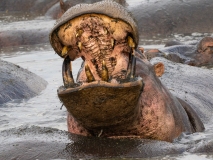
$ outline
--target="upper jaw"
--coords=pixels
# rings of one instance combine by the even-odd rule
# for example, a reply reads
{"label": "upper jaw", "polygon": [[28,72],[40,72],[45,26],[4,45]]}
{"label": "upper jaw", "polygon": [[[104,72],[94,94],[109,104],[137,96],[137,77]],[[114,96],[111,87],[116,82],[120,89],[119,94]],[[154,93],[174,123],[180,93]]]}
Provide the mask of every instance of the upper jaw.
{"label": "upper jaw", "polygon": [[[72,7],[65,12],[62,16],[62,17],[57,20],[56,23],[50,33],[49,36],[50,43],[55,51],[59,56],[63,57],[62,52],[63,45],[66,45],[61,43],[61,39],[57,35],[59,30],[62,25],[67,24],[67,28],[71,26],[68,22],[71,20],[75,19],[77,17],[90,13],[105,15],[114,19],[113,21],[116,22],[120,20],[121,20],[127,23],[131,26],[132,30],[132,36],[137,48],[139,37],[137,25],[134,20],[130,13],[124,7],[117,3],[113,1],[103,0],[103,1],[91,4],[80,4]],[[74,31],[72,35],[69,35],[73,38],[77,35]],[[76,47],[72,48],[76,51]],[[120,30],[119,26],[117,29]],[[72,57],[74,58],[76,55]],[[121,28],[123,27],[122,25]]]}
{"label": "upper jaw", "polygon": [[61,56],[65,58],[63,65],[63,75],[64,85],[66,88],[74,86],[74,81],[72,75],[72,67],[71,63],[75,58],[80,57],[85,61],[84,66],[82,71],[78,77],[78,81],[83,82],[91,82],[100,80],[108,82],[112,81],[122,81],[126,79],[134,78],[136,60],[135,55],[136,42],[134,40],[132,27],[127,23],[121,20],[116,20],[112,18],[105,15],[95,14],[86,14],[75,18],[71,20],[59,27],[55,34],[56,34],[62,47],[61,52]]}
{"label": "upper jaw", "polygon": [[[49,36],[51,45],[58,55],[64,58],[63,71],[64,87],[76,86],[73,83],[71,60],[72,61],[79,57],[85,60],[85,66],[77,80],[77,82],[88,82],[102,80],[107,82],[118,80],[118,81],[132,77],[134,77],[135,63],[134,51],[138,44],[138,33],[137,26],[134,20],[125,8],[117,3],[112,1],[104,1],[91,4],[83,4],[72,7],[64,13],[60,19],[58,19]],[[89,69],[92,76],[87,75]]]}

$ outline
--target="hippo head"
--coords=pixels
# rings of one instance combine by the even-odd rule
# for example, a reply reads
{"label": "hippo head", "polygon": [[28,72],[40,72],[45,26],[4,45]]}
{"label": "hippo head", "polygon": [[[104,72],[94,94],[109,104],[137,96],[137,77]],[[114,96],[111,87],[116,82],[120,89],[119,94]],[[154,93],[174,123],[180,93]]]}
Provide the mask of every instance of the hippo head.
{"label": "hippo head", "polygon": [[[124,119],[120,118],[127,116],[133,112],[135,107],[143,85],[142,78],[135,76],[135,50],[138,44],[138,37],[136,24],[128,12],[120,5],[112,1],[106,1],[93,4],[81,4],[71,8],[58,20],[50,35],[50,42],[56,53],[64,59],[63,68],[63,75],[64,87],[61,87],[58,91],[59,97],[70,113],[87,127],[95,127],[112,125],[116,125],[120,123],[124,123]],[[84,61],[78,75],[77,79],[75,84],[72,76],[71,61],[73,61],[80,56]],[[129,121],[127,117],[125,121]]]}
{"label": "hippo head", "polygon": [[198,44],[197,46],[197,50],[199,53],[208,54],[212,55],[213,53],[213,38],[211,37],[205,37],[202,39],[201,40]]}
{"label": "hippo head", "polygon": [[212,68],[213,64],[213,37],[205,37],[201,39],[197,45],[197,53],[199,54],[195,54],[194,59],[196,67],[197,66],[204,66],[208,68]]}
{"label": "hippo head", "polygon": [[[177,136],[183,131],[191,131],[191,127],[188,121],[186,113],[177,99],[171,95],[156,76],[162,74],[163,64],[157,64],[153,67],[137,48],[139,39],[138,36],[137,25],[129,13],[120,5],[112,1],[107,0],[91,4],[82,4],[72,7],[64,13],[56,23],[50,34],[50,43],[57,54],[64,59],[62,70],[64,85],[58,89],[58,96],[61,101],[68,111],[68,130],[73,133],[84,135],[92,135],[109,137],[120,136],[138,136],[141,138],[148,138],[165,140],[170,141]],[[76,81],[73,80],[71,62],[79,57],[83,58],[83,62],[78,74]],[[153,73],[156,69],[157,74]]]}

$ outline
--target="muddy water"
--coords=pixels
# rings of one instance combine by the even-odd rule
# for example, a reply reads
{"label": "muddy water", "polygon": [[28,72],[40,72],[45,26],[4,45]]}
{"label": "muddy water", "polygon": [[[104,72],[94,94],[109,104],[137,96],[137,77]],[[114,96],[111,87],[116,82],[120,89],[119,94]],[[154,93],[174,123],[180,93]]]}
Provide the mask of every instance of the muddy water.
{"label": "muddy water", "polygon": [[[155,160],[159,159],[184,160],[192,159],[195,160],[206,160],[213,159],[213,143],[212,139],[213,135],[213,117],[206,126],[206,131],[202,133],[197,133],[190,135],[183,134],[181,138],[177,139],[174,143],[170,144],[162,142],[144,141],[109,141],[86,138],[80,138],[80,142],[76,143],[76,138],[73,134],[71,139],[65,131],[67,130],[66,123],[66,110],[63,106],[61,109],[61,103],[57,97],[57,88],[62,85],[61,66],[62,68],[62,59],[55,54],[49,44],[39,44],[41,45],[27,46],[19,46],[15,47],[1,48],[0,53],[0,58],[18,65],[44,78],[48,83],[47,88],[34,98],[21,100],[15,100],[4,104],[0,106],[0,143],[0,155],[3,155],[4,159],[48,159],[61,158],[57,153],[62,151],[69,154],[69,156],[62,156],[62,158],[72,157],[83,158],[87,157],[92,158],[108,158],[112,157],[129,158],[139,158]],[[150,48],[156,48],[163,47],[163,43],[169,39],[154,38],[149,40],[141,40],[140,44],[144,44],[145,49]],[[205,35],[212,35],[210,34],[206,34],[194,33],[189,35],[174,35],[173,38],[182,41],[194,41]],[[73,62],[73,73],[75,78],[81,63],[81,58]],[[11,23],[1,20],[1,26],[6,26],[3,30],[7,27],[11,27]],[[26,23],[25,27],[32,27],[30,23]],[[52,21],[46,21],[47,25],[52,24]],[[28,20],[30,19],[22,19],[18,18],[19,21]],[[104,149],[101,152],[99,146]],[[11,17],[13,22],[15,17]],[[45,151],[47,155],[43,155]]]}
{"label": "muddy water", "polygon": [[[0,130],[7,133],[6,140],[2,136],[4,144],[6,152],[9,144],[17,144],[23,151],[25,144],[20,144],[20,141],[26,140],[30,141],[33,139],[42,139],[42,142],[49,142],[48,138],[52,141],[56,141],[59,146],[58,150],[61,148],[67,148],[64,145],[60,146],[59,144],[68,142],[72,144],[72,140],[69,139],[66,134],[64,135],[49,135],[49,132],[54,132],[56,128],[63,131],[67,131],[66,122],[66,110],[63,106],[61,110],[61,104],[57,97],[57,88],[63,83],[62,80],[61,71],[62,59],[54,53],[48,43],[44,45],[28,46],[15,47],[12,51],[9,49],[2,50],[0,55],[3,60],[14,63],[35,73],[45,79],[48,83],[47,88],[39,95],[31,99],[17,100],[3,104],[0,108]],[[197,152],[197,146],[206,146],[209,152],[208,147],[212,147],[213,127],[213,119],[206,126],[206,131],[202,133],[196,133],[192,135],[184,135],[171,146],[167,144],[163,144],[159,150],[163,149],[162,154],[149,153],[148,156],[153,155],[153,158],[148,158],[154,160],[159,159],[186,160],[184,159],[204,160],[213,159],[213,154],[209,153],[189,153],[192,152]],[[73,62],[73,72],[75,78],[81,63],[81,58]],[[138,148],[142,146],[139,145],[132,148],[133,150],[137,149],[137,152],[130,153],[131,157],[145,157]],[[102,156],[95,154],[89,150],[88,152],[91,154],[89,158],[98,158]],[[48,127],[48,132],[43,133],[38,135],[38,132],[43,129]],[[162,45],[156,45],[148,46],[148,45],[144,48],[162,47]],[[83,145],[91,145],[89,140],[85,139]],[[164,149],[163,145],[167,146],[168,153],[163,153]],[[81,158],[86,156],[82,152],[79,153]],[[15,134],[19,134],[18,139],[13,137]],[[8,136],[8,135],[12,130],[13,136]],[[26,131],[28,135],[27,139],[24,135]],[[37,145],[41,145],[33,142],[32,146]],[[128,148],[131,144],[129,146],[125,143],[124,147]],[[170,151],[171,148],[175,150],[175,152]],[[75,149],[75,145],[70,148]],[[155,148],[152,144],[150,148]],[[41,127],[39,129],[33,126]],[[74,151],[70,154],[76,154]],[[27,130],[31,130],[29,134]],[[201,150],[205,151],[205,147]],[[38,158],[41,151],[37,155]],[[35,138],[30,138],[31,135]],[[126,157],[129,157],[128,153]],[[27,157],[21,157],[24,159]]]}
{"label": "muddy water", "polygon": [[[9,128],[17,127],[23,125],[34,125],[50,127],[66,130],[66,112],[64,107],[60,111],[61,104],[57,97],[56,91],[59,86],[62,85],[62,78],[61,73],[62,59],[57,56],[50,47],[45,46],[43,47],[41,46],[37,47],[37,51],[33,51],[33,48],[25,46],[30,51],[22,51],[25,49],[21,48],[23,50],[11,53],[6,53],[1,56],[2,59],[16,64],[22,67],[27,69],[32,72],[35,73],[45,79],[48,83],[47,88],[38,96],[28,100],[16,101],[10,102],[1,106],[0,110],[1,110],[0,116],[1,122],[1,131]],[[80,65],[80,58],[72,64],[77,67],[74,70],[74,77],[77,73],[77,68]],[[42,48],[46,47],[45,50]]]}

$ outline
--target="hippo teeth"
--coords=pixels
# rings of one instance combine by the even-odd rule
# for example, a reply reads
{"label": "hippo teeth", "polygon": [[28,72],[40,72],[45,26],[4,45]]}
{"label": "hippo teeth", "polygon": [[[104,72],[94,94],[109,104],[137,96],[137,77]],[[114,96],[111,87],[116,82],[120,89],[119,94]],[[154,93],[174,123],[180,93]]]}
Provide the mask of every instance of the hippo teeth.
{"label": "hippo teeth", "polygon": [[93,74],[92,74],[90,69],[88,65],[86,63],[85,67],[85,71],[87,79],[87,82],[91,82],[95,81]]}
{"label": "hippo teeth", "polygon": [[132,27],[127,23],[121,20],[111,18],[105,15],[95,14],[86,14],[75,18],[71,20],[60,26],[58,30],[54,31],[60,43],[61,44],[57,43],[60,48],[61,46],[61,56],[65,57],[63,65],[63,77],[64,85],[68,87],[73,86],[74,82],[72,74],[71,66],[71,62],[77,58],[81,56],[84,61],[83,69],[77,78],[79,82],[91,82],[100,80],[104,81],[109,82],[113,79],[120,80],[125,80],[130,78],[134,78],[136,61],[134,53],[134,49],[136,45],[132,37],[133,33]]}
{"label": "hippo teeth", "polygon": [[[72,66],[71,61],[68,55],[64,60],[62,67],[62,75],[65,88],[75,87],[75,85],[72,73]],[[134,53],[134,49],[132,54],[131,54],[128,66],[128,69],[126,75],[126,79],[133,79],[135,78],[135,74],[136,60]],[[103,59],[102,66],[101,80],[104,81],[108,82],[109,80],[109,74],[108,69],[104,60]],[[89,83],[95,81],[95,79],[88,65],[86,63],[85,66],[85,73],[87,78],[87,82]],[[112,78],[111,82],[114,83],[116,82],[117,84],[117,80],[113,79]]]}
{"label": "hippo teeth", "polygon": [[74,83],[74,81],[72,73],[72,65],[70,60],[69,57],[66,57],[64,60],[62,67],[62,74],[64,85],[66,88],[73,87]]}

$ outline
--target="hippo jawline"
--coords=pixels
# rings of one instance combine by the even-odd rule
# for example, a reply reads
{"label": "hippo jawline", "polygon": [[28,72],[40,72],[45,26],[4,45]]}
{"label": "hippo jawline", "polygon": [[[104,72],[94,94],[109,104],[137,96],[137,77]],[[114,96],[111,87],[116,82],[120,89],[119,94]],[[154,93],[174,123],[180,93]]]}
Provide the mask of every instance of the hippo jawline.
{"label": "hippo jawline", "polygon": [[65,89],[63,86],[58,89],[58,97],[63,103],[69,113],[79,122],[86,128],[91,129],[102,127],[116,126],[121,124],[126,123],[124,119],[128,120],[134,117],[131,116],[135,111],[137,107],[138,99],[141,93],[142,89],[143,83],[141,78],[136,78],[131,82],[127,82],[119,84],[115,83],[110,83],[103,81],[95,81],[90,83],[86,83],[79,86],[73,88],[69,88]]}

